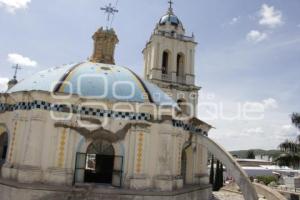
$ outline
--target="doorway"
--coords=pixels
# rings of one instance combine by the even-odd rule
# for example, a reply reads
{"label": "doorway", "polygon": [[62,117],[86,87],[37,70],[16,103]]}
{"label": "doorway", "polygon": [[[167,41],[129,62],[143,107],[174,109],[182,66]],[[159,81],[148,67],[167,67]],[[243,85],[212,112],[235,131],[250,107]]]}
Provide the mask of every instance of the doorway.
{"label": "doorway", "polygon": [[89,145],[87,149],[86,160],[86,166],[84,182],[91,183],[113,184],[112,183],[114,169],[114,165],[115,155],[114,149],[112,144],[106,141],[102,140],[98,140]]}
{"label": "doorway", "polygon": [[8,147],[8,134],[9,133],[5,132],[1,134],[0,137],[0,165],[4,163],[6,159]]}

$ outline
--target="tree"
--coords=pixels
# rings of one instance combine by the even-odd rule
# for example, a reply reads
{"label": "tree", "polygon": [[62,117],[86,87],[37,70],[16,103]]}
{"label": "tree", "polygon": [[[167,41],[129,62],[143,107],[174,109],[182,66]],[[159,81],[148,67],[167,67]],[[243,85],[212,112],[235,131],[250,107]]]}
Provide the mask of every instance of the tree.
{"label": "tree", "polygon": [[[299,168],[300,160],[300,135],[298,136],[297,136],[296,140],[292,141],[293,140],[287,140],[279,145],[279,149],[283,152],[282,153],[275,161],[281,166],[289,166],[295,168]],[[300,113],[293,113],[291,117],[292,124],[296,125],[294,126],[300,130]]]}
{"label": "tree", "polygon": [[255,154],[253,150],[249,150],[247,153],[247,159],[255,159]]}
{"label": "tree", "polygon": [[292,116],[292,122],[300,131],[300,113],[293,113]]}
{"label": "tree", "polygon": [[211,161],[210,165],[211,163],[210,174],[210,184],[213,185],[214,183],[214,156],[212,156]]}
{"label": "tree", "polygon": [[224,172],[223,168],[223,164],[221,162],[220,169],[220,187],[221,189],[224,185],[224,181],[223,172]]}
{"label": "tree", "polygon": [[220,188],[219,187],[220,178],[219,173],[220,162],[217,160],[216,167],[216,173],[214,182],[213,189],[215,191],[219,191]]}
{"label": "tree", "polygon": [[223,164],[219,161],[217,161],[216,168],[216,172],[215,179],[213,187],[214,192],[215,191],[219,191],[223,186],[223,180],[224,182],[223,173]]}

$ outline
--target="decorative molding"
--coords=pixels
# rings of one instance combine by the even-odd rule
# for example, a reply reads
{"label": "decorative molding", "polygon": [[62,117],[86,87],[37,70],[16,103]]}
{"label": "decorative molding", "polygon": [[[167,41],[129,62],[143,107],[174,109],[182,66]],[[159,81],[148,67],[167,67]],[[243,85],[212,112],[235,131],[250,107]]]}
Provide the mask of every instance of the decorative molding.
{"label": "decorative molding", "polygon": [[136,172],[137,174],[141,174],[143,165],[143,155],[144,157],[143,153],[144,147],[143,148],[144,142],[144,133],[139,133],[138,136],[137,140],[138,140],[137,146],[136,163]]}
{"label": "decorative molding", "polygon": [[195,133],[203,133],[202,129],[194,126],[190,124],[187,124],[182,121],[176,120],[173,119],[172,122],[174,127],[181,128],[183,128],[183,130]]}
{"label": "decorative molding", "polygon": [[177,174],[181,174],[181,168],[182,162],[181,164],[182,160],[182,147],[183,143],[182,141],[182,137],[176,137],[178,138],[177,149],[178,153],[177,157],[178,155],[177,160],[178,158],[177,162],[178,161],[177,165],[178,163],[177,170]]}
{"label": "decorative molding", "polygon": [[43,110],[50,111],[67,113],[71,113],[85,115],[94,116],[103,118],[103,117],[124,119],[129,120],[131,120],[146,121],[151,119],[151,115],[148,113],[141,113],[125,112],[121,112],[109,110],[103,110],[95,108],[85,107],[80,107],[75,105],[71,105],[71,107],[66,106],[68,105],[62,104],[54,104],[43,101],[36,101],[38,100],[31,102],[21,102],[14,104],[8,104],[0,103],[0,113],[8,111],[9,112],[10,112],[18,110]]}
{"label": "decorative molding", "polygon": [[[72,113],[81,115],[86,116],[90,116],[100,118],[106,118],[104,117],[115,119],[120,119],[134,121],[148,121],[154,123],[153,118],[150,113],[141,113],[125,112],[121,112],[109,110],[102,110],[98,108],[84,107],[77,106],[75,105],[71,105],[71,108],[63,104],[54,104],[43,101],[36,100],[32,102],[21,102],[14,104],[10,104],[0,103],[0,113],[7,112],[12,112],[18,110],[23,110],[27,111],[34,110],[41,110],[66,113]],[[186,131],[188,131],[199,134],[203,134],[202,129],[194,126],[190,124],[186,124],[182,121],[173,119],[172,122],[173,127],[177,128],[181,128]]]}
{"label": "decorative molding", "polygon": [[116,131],[112,131],[104,128],[102,127],[102,123],[99,119],[91,118],[82,118],[81,120],[90,122],[91,123],[95,125],[99,126],[99,128],[92,130],[79,126],[77,122],[76,123],[68,122],[56,122],[55,125],[56,128],[63,128],[68,129],[66,128],[73,130],[77,132],[87,140],[93,141],[100,140],[105,140],[109,142],[114,143],[118,142],[124,139],[129,130],[134,126],[139,126],[143,127],[143,129],[147,128],[151,125],[142,122],[128,123],[122,128]]}
{"label": "decorative molding", "polygon": [[57,164],[59,168],[63,168],[64,167],[65,155],[65,148],[67,136],[67,130],[68,129],[64,128],[62,133],[61,133],[59,145],[58,152],[58,159]]}
{"label": "decorative molding", "polygon": [[16,121],[15,120],[13,133],[10,145],[9,158],[8,156],[9,163],[12,163],[14,148],[16,141],[16,137],[17,131],[18,121]]}

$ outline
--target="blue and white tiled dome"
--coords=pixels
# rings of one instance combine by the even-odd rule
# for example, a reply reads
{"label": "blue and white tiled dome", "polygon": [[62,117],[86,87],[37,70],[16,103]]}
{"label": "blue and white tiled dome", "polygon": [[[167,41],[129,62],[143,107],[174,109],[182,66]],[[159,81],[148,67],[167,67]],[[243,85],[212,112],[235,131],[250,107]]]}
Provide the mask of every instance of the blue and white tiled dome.
{"label": "blue and white tiled dome", "polygon": [[66,65],[49,69],[35,74],[34,75],[23,80],[13,87],[7,92],[12,93],[26,91],[42,91],[59,93],[72,94],[78,95],[83,98],[88,98],[105,100],[117,102],[119,101],[124,102],[136,102],[140,103],[149,102],[149,101],[158,105],[177,106],[175,101],[158,87],[147,81],[142,79],[133,72],[127,68],[114,65],[88,62],[84,62],[75,64]]}

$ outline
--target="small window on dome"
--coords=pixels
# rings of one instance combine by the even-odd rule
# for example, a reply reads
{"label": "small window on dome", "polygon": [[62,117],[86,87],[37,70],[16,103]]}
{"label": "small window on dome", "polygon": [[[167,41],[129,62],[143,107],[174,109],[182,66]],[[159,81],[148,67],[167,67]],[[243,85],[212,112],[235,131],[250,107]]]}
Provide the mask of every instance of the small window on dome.
{"label": "small window on dome", "polygon": [[102,70],[109,71],[112,69],[108,67],[101,67]]}

